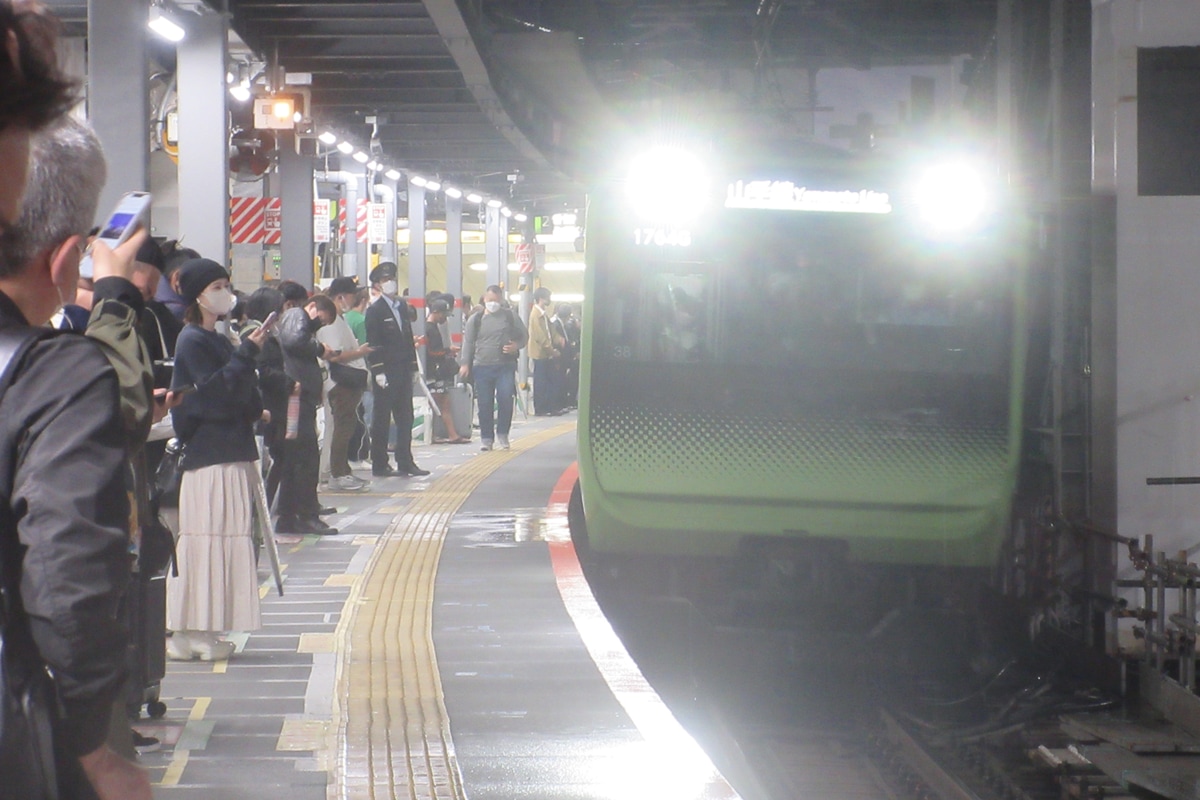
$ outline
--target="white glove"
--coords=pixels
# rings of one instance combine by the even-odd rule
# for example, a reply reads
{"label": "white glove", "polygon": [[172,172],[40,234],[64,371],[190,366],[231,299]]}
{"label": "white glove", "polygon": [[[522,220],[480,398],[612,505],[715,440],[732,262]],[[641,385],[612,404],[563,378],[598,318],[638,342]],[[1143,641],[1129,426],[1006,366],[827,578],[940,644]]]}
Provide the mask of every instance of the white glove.
{"label": "white glove", "polygon": [[388,386],[388,382],[385,374],[380,373],[375,375],[375,382],[378,387],[385,390]]}

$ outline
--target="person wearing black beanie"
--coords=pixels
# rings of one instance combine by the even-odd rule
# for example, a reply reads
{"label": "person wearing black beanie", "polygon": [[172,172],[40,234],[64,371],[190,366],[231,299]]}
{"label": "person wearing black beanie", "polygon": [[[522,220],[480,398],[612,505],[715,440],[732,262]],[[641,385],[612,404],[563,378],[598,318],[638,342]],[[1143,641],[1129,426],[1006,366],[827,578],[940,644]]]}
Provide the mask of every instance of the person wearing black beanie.
{"label": "person wearing black beanie", "polygon": [[234,298],[224,266],[204,258],[188,260],[179,268],[178,291],[187,304],[185,318],[189,323],[178,338],[172,388],[192,390],[171,414],[176,434],[183,446],[179,500],[179,536],[176,555],[179,576],[167,579],[167,628],[174,632],[167,644],[168,655],[175,660],[224,660],[234,652],[234,643],[219,638],[223,632],[254,630],[261,626],[253,534],[255,519],[268,519],[257,461],[258,453],[253,433],[264,409],[256,376],[256,360],[269,329],[260,327],[246,336],[237,350],[229,339],[216,330],[217,320],[231,311]]}

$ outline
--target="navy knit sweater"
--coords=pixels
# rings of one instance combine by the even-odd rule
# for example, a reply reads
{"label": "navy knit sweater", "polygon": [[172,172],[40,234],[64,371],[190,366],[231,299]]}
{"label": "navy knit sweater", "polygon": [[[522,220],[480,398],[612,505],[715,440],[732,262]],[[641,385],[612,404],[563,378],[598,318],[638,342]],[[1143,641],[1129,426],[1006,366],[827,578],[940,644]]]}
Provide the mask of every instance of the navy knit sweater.
{"label": "navy knit sweater", "polygon": [[196,384],[197,389],[186,396],[181,405],[172,411],[172,419],[177,437],[186,445],[180,466],[186,471],[219,464],[255,461],[258,457],[254,436],[254,426],[261,416],[263,406],[254,365],[259,348],[248,340],[235,350],[231,342],[220,334],[189,323],[180,334],[177,342],[172,389]]}

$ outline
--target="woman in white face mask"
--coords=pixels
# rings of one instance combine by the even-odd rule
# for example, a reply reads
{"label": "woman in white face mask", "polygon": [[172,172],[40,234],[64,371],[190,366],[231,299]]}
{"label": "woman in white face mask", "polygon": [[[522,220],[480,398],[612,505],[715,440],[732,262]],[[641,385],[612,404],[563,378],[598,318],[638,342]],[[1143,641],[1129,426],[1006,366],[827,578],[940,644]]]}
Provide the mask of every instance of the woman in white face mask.
{"label": "woman in white face mask", "polygon": [[222,632],[254,630],[261,626],[253,538],[256,517],[270,536],[269,521],[263,502],[253,425],[261,418],[263,407],[255,370],[259,349],[268,334],[267,328],[257,328],[237,347],[217,330],[218,320],[233,309],[235,301],[226,269],[209,259],[194,259],[180,267],[180,294],[188,305],[184,319],[188,323],[178,338],[172,389],[190,392],[172,415],[175,432],[184,446],[179,506],[178,578],[168,579],[167,628],[174,632],[168,641],[168,655],[174,659],[222,660],[232,655],[234,644],[219,637]]}

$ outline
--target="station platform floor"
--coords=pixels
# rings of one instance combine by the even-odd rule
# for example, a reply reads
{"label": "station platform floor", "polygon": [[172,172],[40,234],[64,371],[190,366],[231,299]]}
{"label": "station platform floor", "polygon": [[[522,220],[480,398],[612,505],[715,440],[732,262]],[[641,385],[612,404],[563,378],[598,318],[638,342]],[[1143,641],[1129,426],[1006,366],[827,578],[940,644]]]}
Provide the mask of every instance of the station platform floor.
{"label": "station platform floor", "polygon": [[367,492],[321,494],[339,512],[326,519],[340,530],[339,536],[279,537],[284,585],[281,597],[265,564],[260,572],[263,628],[233,635],[238,650],[227,662],[170,662],[161,692],[166,717],[139,720],[134,727],[163,741],[162,750],[140,756],[160,798],[303,800],[346,798],[446,798],[480,800],[599,798],[731,798],[739,796],[647,683],[605,620],[583,579],[568,533],[566,506],[575,475],[575,427],[573,415],[515,421],[510,451],[479,452],[478,444],[421,446],[414,452],[429,477],[375,479]]}

